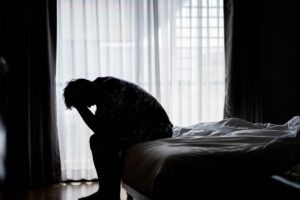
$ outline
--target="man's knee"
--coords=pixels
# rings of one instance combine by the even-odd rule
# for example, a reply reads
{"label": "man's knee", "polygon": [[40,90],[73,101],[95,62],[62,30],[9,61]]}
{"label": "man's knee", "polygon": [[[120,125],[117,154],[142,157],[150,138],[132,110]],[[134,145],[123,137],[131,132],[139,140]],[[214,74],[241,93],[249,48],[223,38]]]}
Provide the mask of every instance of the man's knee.
{"label": "man's knee", "polygon": [[101,139],[94,134],[90,136],[90,141],[89,139],[90,145],[90,147],[92,151],[99,148],[99,147],[103,146]]}
{"label": "man's knee", "polygon": [[103,138],[100,137],[95,134],[94,133],[91,137],[90,135],[90,147],[92,151],[97,150],[95,151],[108,150],[114,148],[114,142],[111,141],[107,139]]}

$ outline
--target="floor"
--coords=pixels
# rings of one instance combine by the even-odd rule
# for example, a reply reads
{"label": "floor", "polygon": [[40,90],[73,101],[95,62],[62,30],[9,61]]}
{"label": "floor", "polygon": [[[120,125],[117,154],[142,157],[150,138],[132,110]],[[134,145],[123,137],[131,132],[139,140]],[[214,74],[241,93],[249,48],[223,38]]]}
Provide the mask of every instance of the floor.
{"label": "floor", "polygon": [[[76,200],[81,197],[87,196],[93,193],[97,190],[99,186],[98,183],[94,182],[82,182],[78,183],[66,183],[56,184],[48,187],[36,188],[29,191],[22,191],[24,192],[18,191],[1,191],[0,189],[0,200]],[[121,193],[121,200],[126,200],[126,193],[122,188]]]}

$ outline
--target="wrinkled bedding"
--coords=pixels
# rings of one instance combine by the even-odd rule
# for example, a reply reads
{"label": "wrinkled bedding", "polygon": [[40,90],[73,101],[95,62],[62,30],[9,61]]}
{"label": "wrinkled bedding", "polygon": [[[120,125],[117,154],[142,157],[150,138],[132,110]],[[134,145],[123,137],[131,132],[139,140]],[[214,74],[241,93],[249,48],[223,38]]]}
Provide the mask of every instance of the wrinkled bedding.
{"label": "wrinkled bedding", "polygon": [[274,174],[279,173],[300,162],[300,117],[296,116],[283,125],[252,123],[236,118],[225,119],[217,122],[201,123],[185,127],[174,127],[172,138],[156,140],[137,144],[131,147],[128,151],[124,163],[123,182],[142,194],[151,197],[154,189],[159,184],[161,188],[160,177],[166,177],[172,178],[173,177],[182,177],[187,180],[197,177],[197,180],[209,180],[204,177],[221,177],[229,175],[254,177],[252,176],[270,176]]}

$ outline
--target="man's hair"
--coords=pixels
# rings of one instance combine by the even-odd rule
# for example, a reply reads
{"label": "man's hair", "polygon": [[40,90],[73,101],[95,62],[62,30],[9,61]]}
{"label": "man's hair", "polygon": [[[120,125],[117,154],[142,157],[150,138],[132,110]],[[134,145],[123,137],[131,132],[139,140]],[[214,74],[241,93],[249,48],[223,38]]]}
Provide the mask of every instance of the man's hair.
{"label": "man's hair", "polygon": [[68,82],[66,87],[65,87],[63,95],[64,97],[65,104],[68,109],[70,109],[79,102],[83,98],[85,98],[85,94],[92,86],[92,82],[88,80],[84,79],[74,79],[69,82]]}

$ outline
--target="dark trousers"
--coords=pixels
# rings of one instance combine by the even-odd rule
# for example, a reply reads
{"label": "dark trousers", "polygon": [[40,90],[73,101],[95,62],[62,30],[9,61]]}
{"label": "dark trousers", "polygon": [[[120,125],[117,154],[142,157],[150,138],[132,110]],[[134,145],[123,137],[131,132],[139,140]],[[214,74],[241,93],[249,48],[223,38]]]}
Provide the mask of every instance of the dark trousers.
{"label": "dark trousers", "polygon": [[121,177],[122,167],[120,153],[121,149],[118,146],[116,142],[111,139],[106,139],[100,138],[95,134],[90,137],[90,145],[93,157],[94,164],[98,175],[101,197],[106,200],[120,200],[120,191]]}
{"label": "dark trousers", "polygon": [[[120,190],[122,171],[122,160],[124,156],[123,155],[121,159],[121,153],[125,153],[130,146],[131,145],[122,145],[118,143],[118,139],[113,136],[118,134],[109,133],[109,135],[104,138],[100,137],[96,134],[92,135],[90,138],[90,145],[93,157],[94,164],[96,169],[99,181],[100,191],[102,199],[109,200],[120,200]],[[152,139],[167,138],[172,136],[172,129],[171,126],[168,133],[157,134],[157,137]]]}

